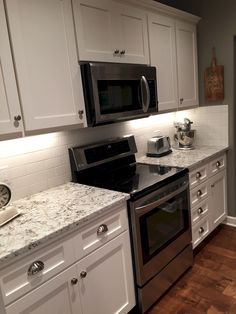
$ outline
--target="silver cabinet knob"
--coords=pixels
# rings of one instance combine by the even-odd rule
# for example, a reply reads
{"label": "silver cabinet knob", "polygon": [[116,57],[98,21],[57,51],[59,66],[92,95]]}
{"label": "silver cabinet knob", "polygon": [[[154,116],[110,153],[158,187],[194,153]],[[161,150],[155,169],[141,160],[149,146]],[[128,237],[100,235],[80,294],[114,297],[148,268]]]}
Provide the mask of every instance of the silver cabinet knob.
{"label": "silver cabinet knob", "polygon": [[180,98],[180,104],[182,104],[184,100],[184,98]]}
{"label": "silver cabinet knob", "polygon": [[199,234],[203,234],[204,233],[204,229],[205,228],[201,227],[199,229]]}
{"label": "silver cabinet knob", "polygon": [[22,119],[20,115],[16,115],[18,116],[14,116],[14,120],[17,121],[21,121],[21,119]]}
{"label": "silver cabinet knob", "polygon": [[106,224],[102,224],[98,227],[97,231],[97,235],[99,236],[107,232],[108,230],[108,228]]}
{"label": "silver cabinet knob", "polygon": [[87,272],[85,271],[81,271],[80,276],[81,278],[85,278],[87,276]]}
{"label": "silver cabinet knob", "polygon": [[218,160],[216,163],[216,167],[218,168],[222,165],[221,164]]}
{"label": "silver cabinet knob", "polygon": [[197,211],[199,215],[203,213],[203,210],[200,206]]}
{"label": "silver cabinet knob", "polygon": [[120,53],[120,50],[116,49],[115,51],[114,49],[114,54],[117,55]]}
{"label": "silver cabinet knob", "polygon": [[44,269],[44,263],[41,261],[36,261],[34,262],[30,265],[30,266],[28,270],[28,276],[32,276],[38,274],[40,272]]}
{"label": "silver cabinet knob", "polygon": [[71,278],[71,283],[72,285],[76,285],[78,283],[78,279],[77,278],[73,278],[72,280]]}
{"label": "silver cabinet knob", "polygon": [[120,53],[122,55],[124,55],[126,51],[125,50],[121,50]]}
{"label": "silver cabinet knob", "polygon": [[202,195],[202,191],[200,189],[199,191],[198,189],[197,194],[198,197]]}
{"label": "silver cabinet knob", "polygon": [[201,173],[199,172],[197,172],[196,175],[196,179],[199,179],[201,177]]}

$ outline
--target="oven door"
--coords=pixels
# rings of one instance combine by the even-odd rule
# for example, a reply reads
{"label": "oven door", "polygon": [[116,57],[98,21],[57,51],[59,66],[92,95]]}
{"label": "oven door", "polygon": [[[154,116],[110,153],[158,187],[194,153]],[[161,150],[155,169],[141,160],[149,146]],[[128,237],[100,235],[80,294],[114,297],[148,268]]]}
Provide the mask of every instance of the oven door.
{"label": "oven door", "polygon": [[130,204],[132,231],[137,283],[140,287],[159,272],[187,246],[191,241],[189,206],[188,176],[184,176],[183,178],[179,179],[133,203]]}

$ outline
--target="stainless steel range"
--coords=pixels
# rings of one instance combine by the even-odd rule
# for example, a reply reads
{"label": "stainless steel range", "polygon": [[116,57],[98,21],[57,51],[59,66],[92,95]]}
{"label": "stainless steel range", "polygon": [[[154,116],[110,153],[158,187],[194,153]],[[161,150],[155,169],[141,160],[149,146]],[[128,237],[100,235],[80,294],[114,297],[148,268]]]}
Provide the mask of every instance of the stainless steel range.
{"label": "stainless steel range", "polygon": [[191,244],[189,201],[188,169],[182,168],[136,163],[135,154],[137,150],[133,135],[83,147],[74,147],[69,149],[73,182],[76,182],[114,190],[129,193],[128,210],[132,243],[136,291],[139,313],[143,313],[192,265],[193,259]]}

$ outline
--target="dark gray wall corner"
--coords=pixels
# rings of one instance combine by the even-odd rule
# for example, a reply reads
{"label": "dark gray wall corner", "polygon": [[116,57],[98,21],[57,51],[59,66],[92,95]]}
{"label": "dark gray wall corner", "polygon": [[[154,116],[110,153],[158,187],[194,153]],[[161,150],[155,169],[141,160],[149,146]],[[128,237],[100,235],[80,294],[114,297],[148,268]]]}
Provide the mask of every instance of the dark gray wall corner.
{"label": "dark gray wall corner", "polygon": [[[199,80],[199,98],[201,106],[227,104],[229,107],[229,144],[230,148],[228,154],[228,205],[229,215],[236,216],[236,162],[235,146],[236,144],[235,116],[236,98],[236,45],[236,0],[228,0],[227,3],[223,0],[176,0],[172,1],[168,0],[159,0],[163,3],[199,16],[202,18],[198,24],[198,58]],[[211,55],[213,46],[215,47],[217,60],[218,64],[224,66],[225,97],[224,101],[210,103],[205,100],[204,89],[204,73],[206,68],[210,66],[211,62]]]}
{"label": "dark gray wall corner", "polygon": [[190,13],[192,14],[199,15],[200,17],[201,11],[201,6],[202,0],[155,0],[162,3],[176,8]]}

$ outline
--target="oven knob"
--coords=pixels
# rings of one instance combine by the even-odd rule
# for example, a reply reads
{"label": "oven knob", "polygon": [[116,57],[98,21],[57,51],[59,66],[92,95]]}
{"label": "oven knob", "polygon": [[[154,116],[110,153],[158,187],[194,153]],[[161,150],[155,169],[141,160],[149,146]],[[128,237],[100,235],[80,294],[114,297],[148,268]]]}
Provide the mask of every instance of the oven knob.
{"label": "oven knob", "polygon": [[199,179],[201,177],[201,173],[199,172],[197,172],[196,175],[196,179]]}
{"label": "oven knob", "polygon": [[117,49],[114,51],[115,56],[116,55],[118,55],[120,51]]}
{"label": "oven knob", "polygon": [[219,161],[218,162],[217,160],[216,167],[219,168],[221,164]]}
{"label": "oven knob", "polygon": [[199,232],[199,234],[203,234],[204,232],[204,228],[202,227],[200,227]]}
{"label": "oven knob", "polygon": [[197,191],[197,195],[199,198],[202,194],[202,191],[200,190]]}

